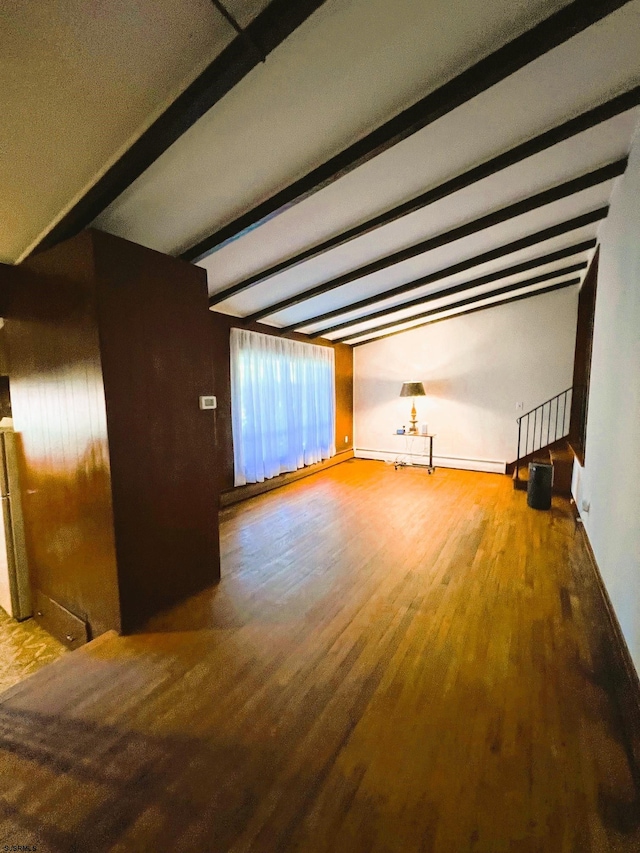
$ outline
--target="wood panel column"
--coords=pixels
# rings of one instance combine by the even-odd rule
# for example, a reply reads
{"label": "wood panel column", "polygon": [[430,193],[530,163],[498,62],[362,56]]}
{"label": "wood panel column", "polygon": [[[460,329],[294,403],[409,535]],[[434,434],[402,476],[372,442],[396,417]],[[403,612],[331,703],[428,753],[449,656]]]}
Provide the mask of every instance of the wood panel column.
{"label": "wood panel column", "polygon": [[[115,237],[89,230],[20,266],[21,280],[5,311],[14,423],[21,445],[22,493],[32,585],[46,607],[61,608],[84,623],[91,637],[110,629],[129,631],[141,625],[147,617],[219,579],[217,463],[212,414],[198,409],[198,395],[212,393],[206,277],[202,270]],[[51,631],[63,632],[46,612],[42,617]]]}

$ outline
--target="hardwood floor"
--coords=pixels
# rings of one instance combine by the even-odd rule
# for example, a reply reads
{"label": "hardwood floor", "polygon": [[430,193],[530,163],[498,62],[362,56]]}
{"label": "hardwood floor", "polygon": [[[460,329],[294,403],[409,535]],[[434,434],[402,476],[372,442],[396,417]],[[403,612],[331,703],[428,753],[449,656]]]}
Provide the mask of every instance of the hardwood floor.
{"label": "hardwood floor", "polygon": [[587,853],[640,851],[638,772],[631,759],[631,733],[622,728],[609,665],[607,623],[591,565],[566,500],[555,496],[551,512],[532,511],[507,477],[455,471],[398,470],[377,462],[353,461],[222,512],[223,581],[130,637],[107,636],[67,656],[0,697],[0,838],[3,844],[38,844],[38,851],[158,851],[348,853]]}

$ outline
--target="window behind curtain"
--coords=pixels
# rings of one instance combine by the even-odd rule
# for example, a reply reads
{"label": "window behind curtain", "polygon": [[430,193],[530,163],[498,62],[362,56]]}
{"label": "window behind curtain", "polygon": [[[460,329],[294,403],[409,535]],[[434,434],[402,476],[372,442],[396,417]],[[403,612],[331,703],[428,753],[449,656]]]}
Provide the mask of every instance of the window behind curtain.
{"label": "window behind curtain", "polygon": [[335,455],[335,362],[333,348],[312,345],[239,329],[231,329],[231,383],[235,486],[263,481],[284,472],[291,472]]}

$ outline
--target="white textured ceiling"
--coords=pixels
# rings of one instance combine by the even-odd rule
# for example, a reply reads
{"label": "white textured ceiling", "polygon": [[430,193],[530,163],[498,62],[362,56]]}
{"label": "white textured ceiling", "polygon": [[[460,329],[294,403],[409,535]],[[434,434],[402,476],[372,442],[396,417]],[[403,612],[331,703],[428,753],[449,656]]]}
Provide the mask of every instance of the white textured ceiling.
{"label": "white textured ceiling", "polygon": [[[302,326],[303,331],[311,333],[344,322],[350,322],[359,329],[364,325],[369,327],[385,320],[372,323],[365,320],[357,323],[370,312],[384,310],[392,317],[403,302],[426,297],[477,279],[546,256],[551,253],[583,243],[596,236],[597,227],[595,224],[578,229],[570,234],[548,240],[529,248],[510,253],[505,257],[478,265],[466,272],[451,274],[432,284],[421,287],[403,295],[380,300],[368,309],[341,312],[337,318]],[[491,286],[496,288],[509,281],[522,280],[581,261],[588,260],[592,254],[588,249],[573,253],[562,261],[543,264],[538,268],[506,277],[504,281],[494,281]],[[348,334],[342,330],[340,336]],[[461,260],[456,254],[455,261]],[[338,337],[330,333],[329,337]]]}
{"label": "white textured ceiling", "polygon": [[[209,0],[39,0],[0,0],[0,97],[3,111],[0,133],[0,262],[16,262],[135,140],[230,42],[235,33]],[[245,27],[266,4],[268,0],[228,0],[227,5]]]}
{"label": "white textured ceiling", "polygon": [[[479,298],[472,306],[468,306],[453,310],[446,310],[446,305],[440,305],[441,310],[436,313],[427,320],[419,318],[406,322],[399,322],[392,329],[386,328],[373,333],[359,335],[355,334],[348,339],[347,343],[355,345],[375,340],[386,335],[396,334],[430,322],[438,322],[445,318],[452,317],[469,310],[474,310],[493,305],[501,304],[505,297]],[[574,280],[576,276],[559,276],[555,281],[521,289],[518,294],[534,295],[552,285]]]}
{"label": "white textured ceiling", "polygon": [[268,61],[255,69],[154,164],[96,221],[96,225],[167,252],[178,252],[302,175],[562,6],[567,0],[428,0],[329,0],[269,57]]}
{"label": "white textured ceiling", "polygon": [[[522,237],[597,208],[607,203],[612,189],[612,181],[583,191],[569,198],[554,202],[538,210],[527,213],[409,260],[396,264],[388,269],[359,279],[352,283],[288,309],[270,317],[274,324],[285,325],[290,322],[299,322],[304,325],[304,319],[373,294],[379,293],[493,248],[516,240]],[[256,298],[255,291],[265,290],[269,287],[265,284],[245,292],[233,300]],[[509,257],[509,264],[517,263],[520,258]],[[274,279],[271,284],[275,286],[278,279]]]}
{"label": "white textured ceiling", "polygon": [[[209,272],[212,293],[262,267],[266,267],[397,204],[599,104],[640,81],[640,4],[636,1],[435,122],[308,199],[208,257],[202,264]],[[576,138],[577,152],[586,145]],[[571,142],[565,160],[572,161]],[[557,158],[556,153],[548,152],[542,156]],[[622,143],[629,148],[629,136]]]}
{"label": "white textured ceiling", "polygon": [[[182,136],[96,219],[94,226],[170,254],[178,254],[268,198],[515,37],[568,4],[566,0],[329,0]],[[590,259],[592,251],[583,250],[565,258],[448,296],[445,289],[579,243],[597,234],[597,222],[392,297],[385,292],[607,204],[613,184],[612,179],[280,310],[268,308],[339,276],[625,157],[640,113],[636,107],[379,229],[273,276],[215,304],[213,308],[242,318],[262,311],[265,323],[314,333],[352,322],[327,337],[361,342],[390,331],[376,328],[397,321],[392,330],[425,321],[409,319],[417,313],[442,308],[472,296],[482,297],[496,289],[522,282],[516,296],[584,276],[584,272],[562,275],[564,267]],[[212,295],[426,191],[640,84],[640,0],[631,2],[451,112],[343,177],[202,259]],[[122,72],[144,80],[148,97],[136,114],[111,92],[110,110],[83,136],[85,185],[118,154],[114,145],[98,147],[94,135],[108,120],[128,127],[122,146],[150,122],[149,103],[161,109],[233,35],[212,13],[210,0],[183,0],[173,53],[161,38],[174,7],[160,3],[160,57],[149,70],[144,56],[131,58]],[[103,50],[111,72],[131,44],[120,37],[100,45],[90,66],[97,75]],[[63,209],[61,187],[71,203],[69,175],[55,175],[61,191],[42,201],[41,221]],[[244,25],[266,1],[227,3]],[[402,308],[402,303],[435,293],[442,295],[424,305]],[[123,0],[110,10],[115,18],[134,14]],[[557,276],[538,284],[526,284],[533,276],[557,272]],[[388,308],[388,316],[367,320],[366,315]],[[371,299],[371,306],[350,308],[354,302]],[[328,320],[313,320],[326,312],[336,315]],[[51,168],[51,151],[40,169]]]}
{"label": "white textured ceiling", "polygon": [[[634,1],[419,132],[279,216],[200,261],[207,270],[212,294],[439,184],[472,167],[599,104],[640,82],[640,3]],[[626,155],[640,112],[636,107],[412,214],[274,276],[215,305],[215,309],[243,317],[380,258],[595,169]],[[596,234],[597,224],[408,293],[355,311],[346,311],[349,305],[606,204],[611,194],[612,180],[543,207],[266,316],[266,323],[312,333],[401,302],[572,244]],[[430,304],[326,335],[335,339],[431,308]],[[344,307],[345,314],[327,322],[304,323],[310,318]],[[496,289],[515,280],[507,278],[488,287]],[[527,292],[554,284],[556,280],[523,290]],[[570,262],[560,259],[554,266],[560,270]],[[521,277],[533,277],[537,270]]]}

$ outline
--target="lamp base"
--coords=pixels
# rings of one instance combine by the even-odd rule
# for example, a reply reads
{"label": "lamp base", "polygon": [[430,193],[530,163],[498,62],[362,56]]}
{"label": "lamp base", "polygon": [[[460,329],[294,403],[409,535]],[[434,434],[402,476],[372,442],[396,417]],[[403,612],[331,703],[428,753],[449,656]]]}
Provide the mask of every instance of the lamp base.
{"label": "lamp base", "polygon": [[414,435],[418,435],[417,420],[417,412],[415,406],[415,398],[412,402],[412,408],[411,412],[409,434]]}

